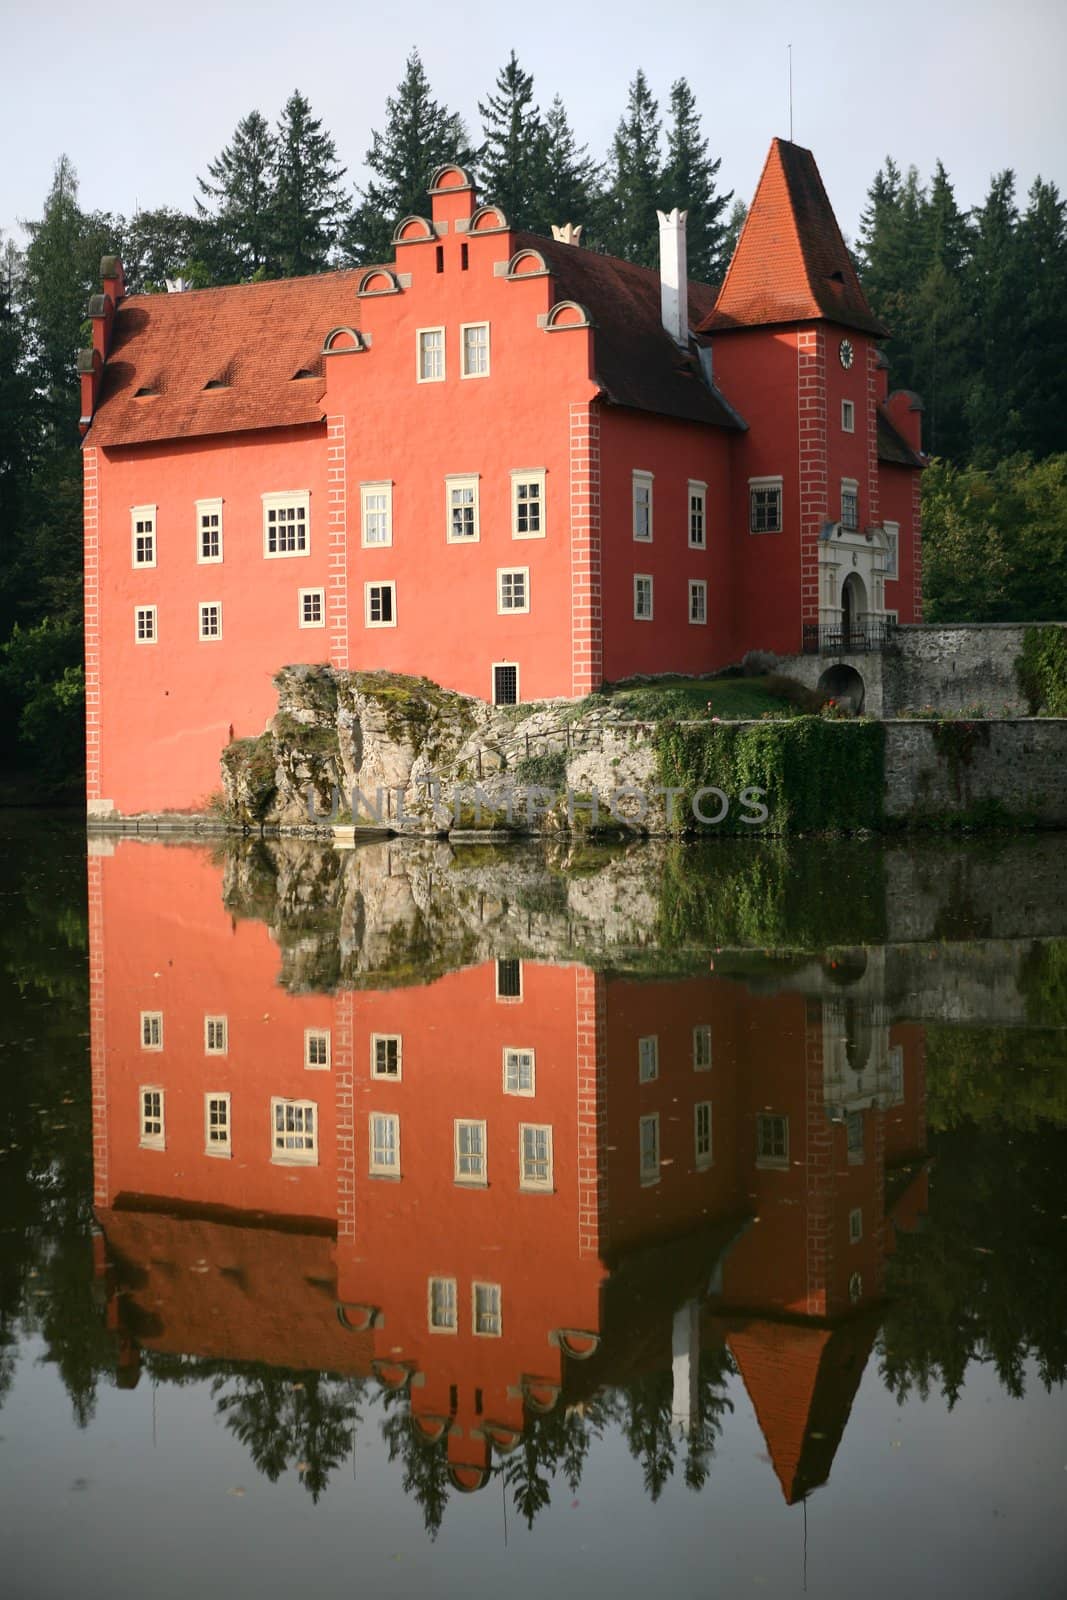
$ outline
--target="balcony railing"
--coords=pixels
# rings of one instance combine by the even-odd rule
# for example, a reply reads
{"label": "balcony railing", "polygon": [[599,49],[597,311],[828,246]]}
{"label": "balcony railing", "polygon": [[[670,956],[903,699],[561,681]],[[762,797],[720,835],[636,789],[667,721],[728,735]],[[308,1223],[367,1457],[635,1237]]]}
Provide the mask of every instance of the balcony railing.
{"label": "balcony railing", "polygon": [[803,654],[815,654],[866,653],[883,649],[894,633],[895,624],[884,618],[869,618],[846,626],[842,624],[805,624],[803,628]]}

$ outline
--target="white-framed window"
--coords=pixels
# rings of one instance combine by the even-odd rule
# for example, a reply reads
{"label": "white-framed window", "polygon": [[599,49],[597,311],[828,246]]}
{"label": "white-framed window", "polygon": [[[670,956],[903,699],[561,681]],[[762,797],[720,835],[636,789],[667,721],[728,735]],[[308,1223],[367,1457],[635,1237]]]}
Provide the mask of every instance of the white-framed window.
{"label": "white-framed window", "polygon": [[888,1054],[888,1063],[891,1104],[901,1104],[904,1099],[904,1054],[903,1047],[898,1044],[890,1046]]}
{"label": "white-framed window", "polygon": [[394,580],[385,582],[365,583],[365,625],[369,628],[395,627],[397,623],[396,600],[396,586]]}
{"label": "white-framed window", "polygon": [[201,642],[208,642],[222,639],[222,605],[220,601],[200,602],[198,606],[198,637]]}
{"label": "white-framed window", "polygon": [[140,1016],[140,1029],[141,1049],[145,1051],[161,1051],[163,1047],[163,1013],[141,1011]]}
{"label": "white-framed window", "polygon": [[635,574],[633,582],[634,596],[634,620],[653,620],[653,576],[645,574]]}
{"label": "white-framed window", "polygon": [[165,1092],[161,1086],[142,1086],[139,1090],[140,1116],[140,1134],[139,1143],[142,1148],[161,1150],[165,1149]]}
{"label": "white-framed window", "polygon": [[373,1079],[381,1079],[397,1082],[402,1081],[402,1035],[371,1034],[370,1043],[370,1074]]}
{"label": "white-framed window", "polygon": [[464,474],[446,475],[446,542],[464,544],[478,541],[480,537],[479,498],[479,475]]}
{"label": "white-framed window", "polygon": [[217,564],[223,561],[223,502],[221,498],[196,501],[195,505],[197,536],[197,563],[202,564]]}
{"label": "white-framed window", "polygon": [[466,1119],[454,1119],[454,1180],[458,1183],[485,1185],[487,1181],[487,1145],[486,1122]]}
{"label": "white-framed window", "polygon": [[363,547],[384,547],[392,545],[393,533],[392,505],[393,485],[391,480],[364,482],[360,484],[361,509],[361,538]]}
{"label": "white-framed window", "polygon": [[884,614],[886,623],[896,627],[899,623],[899,611],[887,609]]}
{"label": "white-framed window", "polygon": [[659,1043],[658,1036],[648,1036],[639,1038],[638,1050],[639,1082],[643,1084],[657,1079],[659,1075]]}
{"label": "white-framed window", "polygon": [[417,349],[417,381],[421,383],[444,381],[445,376],[445,331],[443,327],[416,329]]}
{"label": "white-framed window", "polygon": [[474,1282],[472,1286],[472,1329],[476,1336],[500,1337],[502,1330],[501,1301],[501,1287],[497,1284]]}
{"label": "white-framed window", "polygon": [[712,1165],[712,1110],[711,1101],[702,1101],[694,1105],[694,1151],[696,1164],[699,1168]]}
{"label": "white-framed window", "polygon": [[707,541],[706,510],[707,484],[701,481],[689,480],[688,485],[688,547],[695,549],[705,549]]}
{"label": "white-framed window", "polygon": [[697,1024],[692,1031],[692,1057],[693,1071],[707,1071],[711,1069],[712,1063],[712,1033],[710,1024]]}
{"label": "white-framed window", "polygon": [[762,1167],[787,1167],[789,1158],[788,1120],[786,1116],[775,1114],[759,1114],[757,1118],[757,1166]]}
{"label": "white-framed window", "polygon": [[688,612],[690,625],[705,625],[707,621],[707,582],[703,580],[688,580]]}
{"label": "white-framed window", "polygon": [[850,400],[841,400],[841,427],[843,432],[854,433],[855,429],[855,409],[854,402]]}
{"label": "white-framed window", "polygon": [[636,469],[632,475],[632,517],[633,539],[639,542],[653,542],[653,488],[654,474]]}
{"label": "white-framed window", "polygon": [[513,469],[511,474],[512,518],[512,537],[518,539],[545,537],[546,531],[546,473],[544,469]]}
{"label": "white-framed window", "polygon": [[490,376],[490,325],[486,323],[460,324],[461,352],[461,379]]}
{"label": "white-framed window", "polygon": [[297,1100],[272,1097],[270,1104],[272,1135],[272,1161],[279,1163],[318,1165],[317,1127],[317,1103],[307,1100]]}
{"label": "white-framed window", "polygon": [[847,1157],[850,1164],[857,1165],[862,1164],[864,1159],[864,1118],[862,1110],[846,1112],[846,1127]]}
{"label": "white-framed window", "polygon": [[492,664],[492,684],[493,704],[497,706],[519,704],[519,666],[515,663],[498,662]]}
{"label": "white-framed window", "polygon": [[229,1092],[207,1092],[204,1097],[205,1133],[205,1154],[228,1157],[232,1154],[231,1131],[231,1098]]}
{"label": "white-framed window", "polygon": [[660,1175],[660,1121],[658,1112],[639,1118],[639,1159],[640,1180],[643,1185],[658,1182]]}
{"label": "white-framed window", "polygon": [[883,524],[887,542],[887,547],[885,555],[885,577],[896,580],[899,576],[899,523],[888,521]]}
{"label": "white-framed window", "polygon": [[144,505],[131,508],[131,552],[132,566],[136,568],[153,568],[157,565],[156,526],[157,509],[155,505]]}
{"label": "white-framed window", "polygon": [[331,1065],[331,1034],[329,1029],[308,1028],[304,1030],[304,1066],[306,1070],[329,1070]]}
{"label": "white-framed window", "polygon": [[430,1331],[455,1333],[457,1329],[457,1287],[455,1278],[431,1277],[428,1281],[428,1323]]}
{"label": "white-framed window", "polygon": [[135,642],[142,644],[158,642],[157,609],[155,605],[135,607]]}
{"label": "white-framed window", "polygon": [[369,1170],[372,1175],[400,1177],[400,1115],[375,1112],[370,1114],[368,1121],[369,1133]]}
{"label": "white-framed window", "polygon": [[863,1236],[863,1217],[862,1208],[853,1208],[849,1214],[849,1243],[857,1243],[861,1241]]}
{"label": "white-framed window", "polygon": [[841,479],[841,509],[840,518],[842,529],[846,531],[858,531],[859,525],[859,503],[858,484],[856,480],[848,479]]}
{"label": "white-framed window", "polygon": [[325,590],[321,588],[298,589],[298,624],[301,629],[325,628]]}
{"label": "white-framed window", "polygon": [[226,1015],[204,1015],[204,1050],[206,1055],[225,1055],[228,1051],[228,1023]]}
{"label": "white-framed window", "polygon": [[749,478],[749,529],[752,534],[782,531],[782,495],[783,481],[780,475]]}
{"label": "white-framed window", "polygon": [[308,491],[266,493],[262,497],[264,528],[264,556],[270,558],[307,555],[310,549],[310,495]]}
{"label": "white-framed window", "polygon": [[523,997],[523,964],[520,958],[498,958],[496,962],[496,1000],[501,1001],[521,1001]]}
{"label": "white-framed window", "polygon": [[498,614],[522,612],[530,612],[530,602],[529,568],[518,569],[497,569],[497,606]]}
{"label": "white-framed window", "polygon": [[533,1097],[535,1093],[536,1070],[535,1061],[535,1051],[531,1049],[503,1047],[503,1089],[505,1094],[527,1097]]}
{"label": "white-framed window", "polygon": [[525,1190],[550,1191],[553,1186],[553,1132],[552,1125],[520,1124],[520,1187]]}

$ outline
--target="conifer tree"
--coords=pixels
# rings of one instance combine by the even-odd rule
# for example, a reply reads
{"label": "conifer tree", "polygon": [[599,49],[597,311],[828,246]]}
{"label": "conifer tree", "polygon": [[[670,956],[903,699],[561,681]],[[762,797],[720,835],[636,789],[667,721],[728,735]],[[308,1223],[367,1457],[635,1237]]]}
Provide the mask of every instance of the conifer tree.
{"label": "conifer tree", "polygon": [[197,287],[208,287],[216,278],[208,263],[211,256],[218,268],[218,281],[231,281],[241,274],[226,271],[215,242],[213,224],[203,217],[188,216],[171,208],[165,207],[153,210],[139,210],[124,223],[122,231],[122,256],[127,292],[131,294],[164,290],[167,281],[180,278]]}
{"label": "conifer tree", "polygon": [[972,454],[990,460],[1024,447],[1021,417],[1021,342],[1026,286],[1022,278],[1019,242],[1019,223],[1014,172],[1006,169],[993,177],[985,202],[973,212],[974,242],[966,283],[970,311],[974,320],[976,364],[967,402]]}
{"label": "conifer tree", "polygon": [[1024,292],[1020,400],[1025,448],[1042,456],[1064,448],[1063,418],[1067,415],[1067,206],[1055,184],[1037,178],[1029,191],[1027,209],[1020,221],[1019,242],[1021,275]]}
{"label": "conifer tree", "polygon": [[657,266],[659,257],[657,210],[661,204],[660,179],[660,125],[657,102],[652,95],[643,71],[639,69],[629,89],[627,108],[615,133],[609,164],[608,186],[604,198],[603,233],[606,247],[610,253],[645,266]]}
{"label": "conifer tree", "polygon": [[198,213],[211,222],[207,251],[216,281],[232,281],[250,277],[266,269],[270,257],[274,191],[275,139],[264,117],[255,109],[238,122],[232,141],[208,167],[208,177],[197,179],[199,189],[211,204],[196,200]]}
{"label": "conifer tree", "polygon": [[724,276],[737,245],[748,211],[747,204],[738,197],[734,202],[725,225],[722,246],[723,276]]}
{"label": "conifer tree", "polygon": [[271,205],[271,265],[281,276],[296,276],[325,271],[349,210],[341,183],[346,169],[338,165],[334,141],[324,130],[320,119],[313,118],[309,101],[296,90],[285,104],[277,128],[274,167],[274,190]]}
{"label": "conifer tree", "polygon": [[932,177],[923,212],[923,274],[909,301],[907,331],[911,346],[907,368],[908,381],[920,391],[924,404],[924,446],[931,454],[955,456],[965,454],[967,443],[965,399],[972,368],[972,328],[963,291],[963,271],[969,252],[969,232],[966,217],[959,211],[949,176],[939,160]]}
{"label": "conifer tree", "polygon": [[721,195],[716,191],[716,180],[722,158],[712,160],[709,155],[707,138],[703,138],[694,95],[686,79],[681,77],[671,87],[671,118],[667,133],[667,156],[661,179],[661,204],[664,211],[676,207],[688,211],[687,228],[688,270],[690,278],[705,283],[719,282],[725,271],[724,249],[727,232],[722,213],[733,197],[732,191]]}
{"label": "conifer tree", "polygon": [[595,214],[598,203],[599,169],[585,146],[578,146],[561,97],[556,95],[545,117],[545,151],[540,193],[534,209],[540,220],[541,231],[549,232],[553,224],[561,225],[570,222],[595,230]]}
{"label": "conifer tree", "polygon": [[546,129],[533,95],[533,76],[523,71],[514,50],[496,78],[495,91],[477,106],[483,123],[484,142],[479,155],[480,179],[486,198],[501,206],[513,225],[545,229],[544,218],[535,213],[545,187]]}

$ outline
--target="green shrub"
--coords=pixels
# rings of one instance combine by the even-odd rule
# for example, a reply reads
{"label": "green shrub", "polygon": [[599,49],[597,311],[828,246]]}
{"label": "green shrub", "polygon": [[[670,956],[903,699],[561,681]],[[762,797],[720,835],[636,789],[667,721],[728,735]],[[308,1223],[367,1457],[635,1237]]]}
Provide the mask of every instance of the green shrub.
{"label": "green shrub", "polygon": [[1042,712],[1050,716],[1067,716],[1067,628],[1052,626],[1026,628],[1022,654],[1016,661],[1016,672],[1020,687],[1027,700],[1032,716]]}

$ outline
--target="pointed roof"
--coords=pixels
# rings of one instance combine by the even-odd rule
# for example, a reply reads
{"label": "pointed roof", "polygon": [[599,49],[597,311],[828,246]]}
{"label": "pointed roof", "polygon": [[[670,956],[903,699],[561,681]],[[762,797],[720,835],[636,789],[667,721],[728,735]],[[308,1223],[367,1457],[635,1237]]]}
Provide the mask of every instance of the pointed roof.
{"label": "pointed roof", "polygon": [[754,197],[713,311],[698,331],[715,332],[732,328],[826,320],[882,337],[887,331],[870,310],[811,152],[778,137],[772,142]]}

